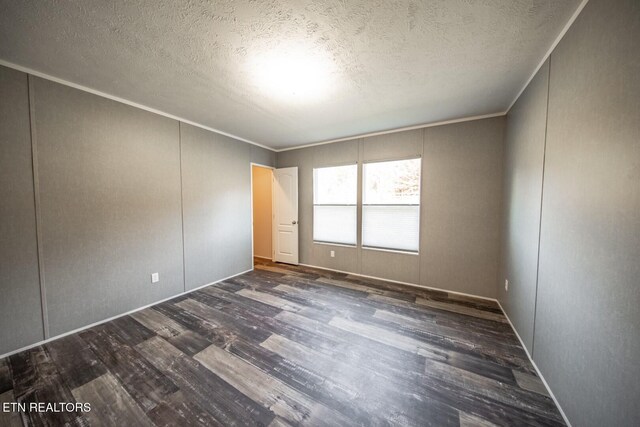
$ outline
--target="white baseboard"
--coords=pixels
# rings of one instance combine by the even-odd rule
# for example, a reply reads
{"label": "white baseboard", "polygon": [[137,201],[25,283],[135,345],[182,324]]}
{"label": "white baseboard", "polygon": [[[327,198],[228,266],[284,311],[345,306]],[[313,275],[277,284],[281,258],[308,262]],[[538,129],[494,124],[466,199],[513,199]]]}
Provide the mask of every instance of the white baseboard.
{"label": "white baseboard", "polygon": [[537,366],[519,334],[510,319],[506,312],[502,306],[499,300],[496,300],[500,308],[507,319],[509,324],[520,342],[522,347],[527,355],[538,375],[558,409],[563,419],[568,427],[572,427],[566,415],[557,399],[553,393],[549,385],[542,374],[540,370]]}
{"label": "white baseboard", "polygon": [[66,336],[74,334],[90,328],[116,319],[145,309],[170,300],[180,296],[185,295],[198,290],[249,272],[254,270],[252,268],[241,272],[218,280],[198,287],[163,299],[129,311],[76,329],[55,336],[48,339],[37,342],[2,355],[0,355],[0,359],[2,359],[32,348],[39,346]]}
{"label": "white baseboard", "polygon": [[493,298],[471,294],[455,291],[412,283],[393,280],[379,277],[360,274],[352,272],[344,271],[323,267],[307,264],[300,263],[299,265],[324,270],[337,272],[361,277],[390,282],[391,283],[399,284],[416,288],[421,289],[437,291],[444,292],[452,294],[480,299],[489,301],[493,301],[497,302],[496,298]]}

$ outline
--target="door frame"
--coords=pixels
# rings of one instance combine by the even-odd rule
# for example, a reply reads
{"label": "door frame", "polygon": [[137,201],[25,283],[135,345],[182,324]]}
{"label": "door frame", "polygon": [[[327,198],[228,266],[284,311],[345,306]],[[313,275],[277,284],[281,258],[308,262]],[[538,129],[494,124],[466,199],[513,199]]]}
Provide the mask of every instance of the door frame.
{"label": "door frame", "polygon": [[271,255],[271,259],[273,262],[273,235],[274,231],[273,220],[273,202],[273,188],[274,184],[273,179],[273,171],[277,168],[270,166],[254,162],[250,162],[250,184],[251,192],[250,200],[251,230],[251,268],[254,269],[254,227],[253,204],[253,167],[255,166],[264,168],[272,170],[271,183],[271,188],[272,220],[272,225],[271,229],[272,234]]}

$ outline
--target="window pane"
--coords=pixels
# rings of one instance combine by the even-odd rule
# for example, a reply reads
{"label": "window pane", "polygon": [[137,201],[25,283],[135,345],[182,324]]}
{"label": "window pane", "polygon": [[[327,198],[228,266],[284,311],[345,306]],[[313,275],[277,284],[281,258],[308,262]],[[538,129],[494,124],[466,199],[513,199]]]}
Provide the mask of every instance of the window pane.
{"label": "window pane", "polygon": [[363,203],[362,226],[362,246],[411,251],[419,251],[420,181],[421,159],[404,160],[370,163],[363,165]]}
{"label": "window pane", "polygon": [[420,206],[363,206],[363,246],[411,251],[417,252],[419,247],[419,228]]}
{"label": "window pane", "polygon": [[339,243],[356,245],[356,232],[357,228],[356,219],[357,206],[326,206],[314,205],[313,230],[313,241]]}
{"label": "window pane", "polygon": [[357,200],[357,164],[344,166],[319,168],[314,169],[314,204],[350,204],[355,205]]}
{"label": "window pane", "polygon": [[406,160],[371,163],[363,164],[363,204],[420,204],[420,171],[421,159]]}

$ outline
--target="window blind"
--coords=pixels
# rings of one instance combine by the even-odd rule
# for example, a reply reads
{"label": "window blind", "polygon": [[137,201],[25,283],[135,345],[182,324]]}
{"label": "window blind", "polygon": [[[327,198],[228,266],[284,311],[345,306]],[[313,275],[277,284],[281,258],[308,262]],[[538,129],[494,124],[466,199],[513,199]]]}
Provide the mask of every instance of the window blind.
{"label": "window blind", "polygon": [[362,224],[362,245],[366,247],[419,252],[420,198],[420,183],[421,159],[410,159],[408,160],[389,161],[363,164],[363,201]]}
{"label": "window blind", "polygon": [[313,240],[317,242],[335,243],[353,245],[357,243],[357,164],[342,166],[317,168],[313,169],[313,195],[314,199],[313,216]]}

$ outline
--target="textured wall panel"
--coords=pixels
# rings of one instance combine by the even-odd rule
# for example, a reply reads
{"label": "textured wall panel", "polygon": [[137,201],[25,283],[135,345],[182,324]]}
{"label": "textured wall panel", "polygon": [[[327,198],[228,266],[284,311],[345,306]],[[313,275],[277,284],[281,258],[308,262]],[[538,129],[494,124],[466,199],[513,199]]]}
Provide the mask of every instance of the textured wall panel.
{"label": "textured wall panel", "polygon": [[266,166],[270,166],[275,167],[276,163],[276,152],[259,147],[260,146],[250,145],[251,155],[251,162]]}
{"label": "textured wall panel", "polygon": [[422,155],[423,147],[423,129],[407,131],[363,138],[363,151],[362,160],[366,162],[384,160],[389,160],[418,157]]}
{"label": "textured wall panel", "polygon": [[429,128],[425,129],[422,178],[421,243],[421,261],[420,284],[488,297],[495,297],[500,241],[500,231],[504,117]]}
{"label": "textured wall panel", "polygon": [[36,228],[29,114],[27,74],[0,66],[0,266],[0,355],[43,339],[43,329],[38,268]]}
{"label": "textured wall panel", "polygon": [[419,284],[420,265],[421,255],[407,254],[374,250],[362,249],[361,258],[362,267],[361,274],[414,284]]}
{"label": "textured wall panel", "polygon": [[238,273],[250,269],[252,265],[251,240],[251,170],[250,166],[251,148],[248,144],[186,124],[181,124],[182,174],[184,222],[185,272],[187,290],[195,288]]}
{"label": "textured wall panel", "polygon": [[[546,128],[549,62],[547,61],[508,114],[505,143],[503,222],[501,270],[498,282],[498,295],[502,305],[524,342],[528,350],[532,352],[537,279],[538,251],[542,189],[542,182]],[[504,279],[509,279],[509,290],[505,292]]]}
{"label": "textured wall panel", "polygon": [[[183,290],[180,184],[180,160],[178,122],[109,100],[34,77],[35,99],[35,118],[38,151],[45,283],[50,326],[52,336],[110,317],[176,294]],[[150,275],[156,271],[161,275],[159,283],[151,284]]]}
{"label": "textured wall panel", "polygon": [[640,104],[640,3],[636,0],[591,0],[551,56],[548,132],[546,150],[538,296],[533,355],[573,426],[637,426],[640,418],[640,294]]}

